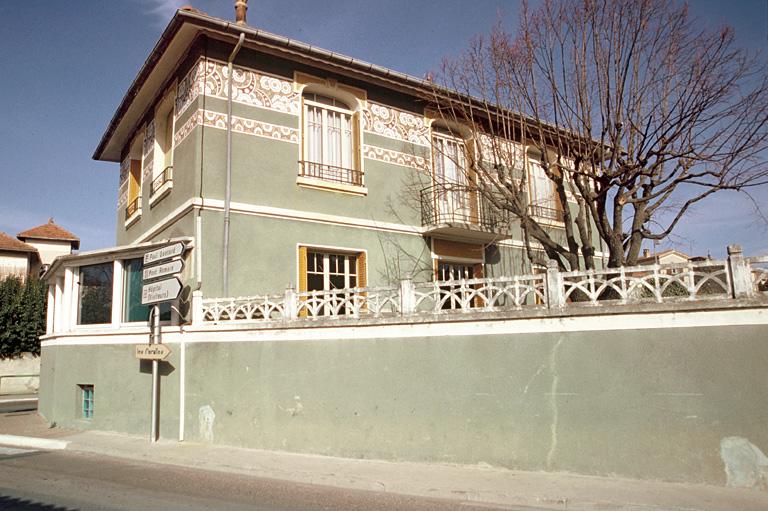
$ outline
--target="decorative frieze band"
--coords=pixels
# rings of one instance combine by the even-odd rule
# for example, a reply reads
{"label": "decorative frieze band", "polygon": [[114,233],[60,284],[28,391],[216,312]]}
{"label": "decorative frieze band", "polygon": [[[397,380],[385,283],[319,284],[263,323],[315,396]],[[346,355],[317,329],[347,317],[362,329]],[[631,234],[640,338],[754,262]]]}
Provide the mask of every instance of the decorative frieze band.
{"label": "decorative frieze band", "polygon": [[386,137],[425,146],[430,146],[430,129],[423,117],[412,113],[375,103],[369,101],[364,114],[364,130]]}
{"label": "decorative frieze band", "polygon": [[[296,115],[300,114],[300,95],[293,90],[293,82],[280,77],[257,72],[252,70],[240,67],[233,67],[232,93],[233,101],[248,105]],[[201,93],[221,99],[227,99],[227,87],[228,69],[225,63],[210,59],[206,61],[201,59],[179,84],[176,100],[176,117],[178,118]]]}
{"label": "decorative frieze band", "polygon": [[415,169],[428,172],[430,168],[430,162],[425,158],[411,154],[404,153],[396,151],[368,145],[364,145],[363,150],[364,157],[367,158],[405,167],[415,168]]}
{"label": "decorative frieze band", "polygon": [[119,184],[118,193],[117,208],[121,209],[125,207],[127,203],[128,185],[128,177],[130,169],[130,157],[127,157],[121,161],[120,167]]}
{"label": "decorative frieze band", "polygon": [[[300,136],[298,129],[281,126],[259,121],[232,116],[232,132],[267,138],[284,142],[299,144]],[[227,129],[227,114],[204,110],[198,110],[177,132],[175,136],[175,144],[179,144],[191,133],[195,126],[202,125],[219,129]]]}

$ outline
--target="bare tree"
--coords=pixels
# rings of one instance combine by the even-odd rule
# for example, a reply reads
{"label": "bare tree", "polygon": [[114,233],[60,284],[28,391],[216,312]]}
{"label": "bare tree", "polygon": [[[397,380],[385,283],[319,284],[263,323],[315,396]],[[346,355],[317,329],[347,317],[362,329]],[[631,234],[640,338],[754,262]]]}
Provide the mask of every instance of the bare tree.
{"label": "bare tree", "polygon": [[[764,61],[735,46],[733,29],[708,30],[689,16],[687,6],[664,0],[545,0],[536,11],[523,7],[520,25],[514,38],[498,24],[487,37],[478,37],[459,58],[445,62],[439,86],[434,87],[433,106],[445,120],[471,129],[474,143],[466,169],[468,180],[484,200],[518,220],[532,262],[555,259],[563,269],[594,268],[595,240],[602,240],[611,267],[635,264],[644,240],[665,239],[691,207],[719,190],[744,191],[767,182],[766,145],[768,138],[768,75]],[[565,235],[556,238],[537,205],[529,168],[533,158],[552,185],[553,198],[561,205]]]}

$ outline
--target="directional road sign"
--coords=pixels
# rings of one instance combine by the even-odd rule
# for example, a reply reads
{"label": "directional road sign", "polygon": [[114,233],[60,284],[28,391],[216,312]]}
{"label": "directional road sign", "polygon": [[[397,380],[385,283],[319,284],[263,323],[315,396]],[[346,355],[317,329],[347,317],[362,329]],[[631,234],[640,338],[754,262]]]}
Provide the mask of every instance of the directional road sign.
{"label": "directional road sign", "polygon": [[183,269],[183,261],[180,259],[173,259],[175,260],[144,268],[142,274],[143,281],[145,282],[159,278],[180,273]]}
{"label": "directional road sign", "polygon": [[143,264],[146,265],[158,262],[178,256],[182,254],[184,250],[184,242],[176,242],[176,243],[148,252],[144,255]]}
{"label": "directional road sign", "polygon": [[158,281],[145,284],[142,287],[142,305],[146,305],[175,300],[178,296],[182,288],[181,283],[177,277],[173,277],[168,279]]}
{"label": "directional road sign", "polygon": [[143,360],[166,360],[172,351],[165,344],[141,344],[139,345],[135,345],[135,358]]}

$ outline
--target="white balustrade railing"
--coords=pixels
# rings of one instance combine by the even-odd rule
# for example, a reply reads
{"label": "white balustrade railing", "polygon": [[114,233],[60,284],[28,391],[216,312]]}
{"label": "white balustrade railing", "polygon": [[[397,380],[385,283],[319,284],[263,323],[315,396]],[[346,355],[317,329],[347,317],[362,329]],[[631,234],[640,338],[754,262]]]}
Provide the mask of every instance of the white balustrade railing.
{"label": "white balustrade railing", "polygon": [[613,268],[598,270],[560,272],[552,260],[545,273],[506,277],[469,279],[416,283],[408,279],[401,282],[399,287],[355,288],[305,292],[297,292],[290,288],[281,295],[204,299],[197,292],[193,318],[205,323],[309,320],[343,318],[408,316],[418,314],[444,314],[454,312],[484,312],[538,308],[559,309],[581,305],[594,306],[631,303],[684,301],[731,298],[746,298],[768,294],[768,256],[744,258],[739,246],[728,246],[728,259],[691,261],[683,263]]}

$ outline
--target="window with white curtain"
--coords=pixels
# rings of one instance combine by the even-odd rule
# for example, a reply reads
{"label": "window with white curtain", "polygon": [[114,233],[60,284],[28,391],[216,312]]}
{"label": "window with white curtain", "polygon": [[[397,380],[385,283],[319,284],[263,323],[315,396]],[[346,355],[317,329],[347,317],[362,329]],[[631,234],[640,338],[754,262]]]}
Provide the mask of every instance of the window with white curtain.
{"label": "window with white curtain", "polygon": [[305,123],[304,142],[304,160],[302,164],[302,176],[353,185],[362,185],[362,173],[356,168],[355,125],[356,117],[349,105],[339,99],[314,93],[304,93],[303,98]]}

